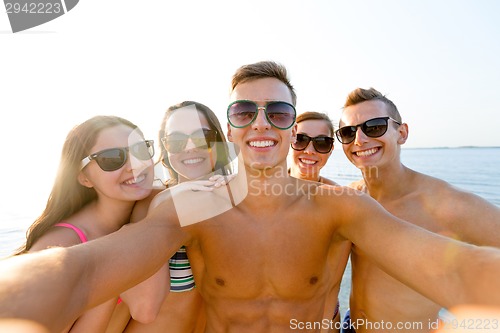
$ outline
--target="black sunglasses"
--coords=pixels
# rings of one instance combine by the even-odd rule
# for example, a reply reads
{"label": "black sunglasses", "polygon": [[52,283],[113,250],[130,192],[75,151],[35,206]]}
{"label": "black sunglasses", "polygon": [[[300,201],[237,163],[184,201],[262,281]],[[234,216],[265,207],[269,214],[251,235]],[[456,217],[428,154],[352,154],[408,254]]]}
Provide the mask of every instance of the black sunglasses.
{"label": "black sunglasses", "polygon": [[166,136],[161,139],[164,148],[170,153],[177,153],[182,152],[186,148],[188,140],[191,139],[194,145],[198,148],[205,149],[209,149],[217,140],[217,132],[218,131],[204,128],[198,130],[194,132],[189,135],[182,133],[176,132]]}
{"label": "black sunglasses", "polygon": [[311,141],[312,141],[314,149],[319,153],[324,154],[328,153],[332,150],[334,142],[334,138],[326,136],[311,137],[307,135],[303,134],[297,134],[295,143],[291,143],[291,148],[295,150],[300,151],[305,150]]}
{"label": "black sunglasses", "polygon": [[358,127],[361,127],[362,132],[369,137],[374,138],[380,137],[385,134],[388,128],[388,120],[392,120],[399,125],[401,125],[401,123],[390,117],[379,117],[377,118],[369,119],[363,123],[356,125],[342,127],[338,129],[335,133],[339,141],[343,144],[348,144],[354,141]]}
{"label": "black sunglasses", "polygon": [[128,161],[128,151],[139,160],[150,160],[154,155],[154,140],[147,140],[139,142],[128,147],[107,149],[92,154],[82,159],[81,164],[81,169],[85,168],[94,159],[102,170],[110,172],[120,169]]}
{"label": "black sunglasses", "polygon": [[271,125],[279,129],[284,130],[290,128],[295,123],[296,115],[295,107],[291,104],[281,101],[275,101],[267,102],[265,106],[258,106],[255,102],[247,100],[238,100],[229,104],[227,111],[227,117],[231,126],[238,128],[242,128],[251,124],[257,117],[258,112],[261,108],[265,111],[266,118]]}

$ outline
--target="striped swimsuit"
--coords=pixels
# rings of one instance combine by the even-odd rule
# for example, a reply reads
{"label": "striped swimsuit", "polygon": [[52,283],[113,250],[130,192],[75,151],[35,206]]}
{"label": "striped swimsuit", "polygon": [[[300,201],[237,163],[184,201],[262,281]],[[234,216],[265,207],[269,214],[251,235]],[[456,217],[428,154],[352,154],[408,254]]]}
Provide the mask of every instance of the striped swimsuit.
{"label": "striped swimsuit", "polygon": [[195,287],[194,279],[190,264],[187,255],[186,250],[183,245],[169,260],[170,278],[170,288],[171,292],[181,292],[191,290]]}

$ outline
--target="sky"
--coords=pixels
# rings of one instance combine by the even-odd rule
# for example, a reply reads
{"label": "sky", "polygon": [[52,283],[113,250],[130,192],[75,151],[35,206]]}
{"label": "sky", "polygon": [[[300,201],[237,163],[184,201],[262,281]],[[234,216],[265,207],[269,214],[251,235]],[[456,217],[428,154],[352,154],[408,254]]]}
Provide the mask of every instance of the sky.
{"label": "sky", "polygon": [[75,8],[59,18],[24,32],[12,33],[6,12],[0,12],[0,79],[1,141],[0,170],[5,188],[0,195],[1,204],[15,210],[29,202],[41,210],[54,178],[64,139],[72,127],[95,115],[112,114],[127,118],[141,127],[148,138],[156,139],[163,113],[169,106],[184,100],[196,100],[212,108],[224,125],[231,76],[239,66],[263,60],[274,60],[286,66],[298,96],[297,111],[324,111],[337,123],[347,94],[357,87],[373,87],[385,94],[397,105],[411,132],[405,147],[500,146],[500,133],[492,125],[500,122],[500,60],[500,2],[495,0],[381,0],[309,1],[301,0],[155,1],[139,2],[112,0],[101,1],[81,0]]}

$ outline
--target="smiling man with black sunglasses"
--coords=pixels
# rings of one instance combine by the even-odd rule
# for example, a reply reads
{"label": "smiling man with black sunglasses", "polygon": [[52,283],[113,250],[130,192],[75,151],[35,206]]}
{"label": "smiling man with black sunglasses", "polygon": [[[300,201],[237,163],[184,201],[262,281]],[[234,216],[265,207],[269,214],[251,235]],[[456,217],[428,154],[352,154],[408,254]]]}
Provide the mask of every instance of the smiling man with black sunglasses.
{"label": "smiling man with black sunglasses", "polygon": [[[498,232],[500,225],[500,209],[494,205],[475,195],[456,189],[445,182],[414,171],[403,165],[400,158],[401,147],[407,140],[409,131],[394,103],[374,88],[364,89],[358,88],[348,95],[336,134],[348,159],[362,171],[363,180],[351,185],[366,192],[380,203],[392,214],[428,230],[460,240],[479,245],[500,246]],[[378,268],[365,252],[353,245],[352,256],[353,271],[352,278],[352,290],[350,304],[351,322],[362,321],[391,323],[394,332],[430,332],[430,323],[435,323],[441,306],[432,301],[394,279]],[[414,327],[410,330],[396,329],[398,323],[406,322],[422,323],[421,329]],[[358,326],[356,332],[380,332],[365,326]],[[391,237],[385,237],[388,243],[392,242]]]}

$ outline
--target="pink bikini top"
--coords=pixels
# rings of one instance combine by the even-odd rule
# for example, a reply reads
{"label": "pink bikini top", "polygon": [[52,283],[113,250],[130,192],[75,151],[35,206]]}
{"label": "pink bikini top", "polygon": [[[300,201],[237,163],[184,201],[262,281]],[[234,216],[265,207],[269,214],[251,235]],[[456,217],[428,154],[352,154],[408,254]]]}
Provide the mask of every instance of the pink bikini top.
{"label": "pink bikini top", "polygon": [[75,226],[71,224],[67,223],[58,223],[53,226],[56,226],[63,227],[71,229],[75,231],[79,237],[82,243],[84,243],[88,241],[86,236],[85,235],[82,230]]}
{"label": "pink bikini top", "polygon": [[[71,224],[67,223],[58,223],[53,226],[56,226],[63,227],[71,229],[75,231],[79,237],[82,243],[84,243],[88,241],[86,236],[85,235],[82,230],[75,226]],[[119,297],[118,300],[117,304],[120,304],[122,301],[121,297],[120,299]]]}

